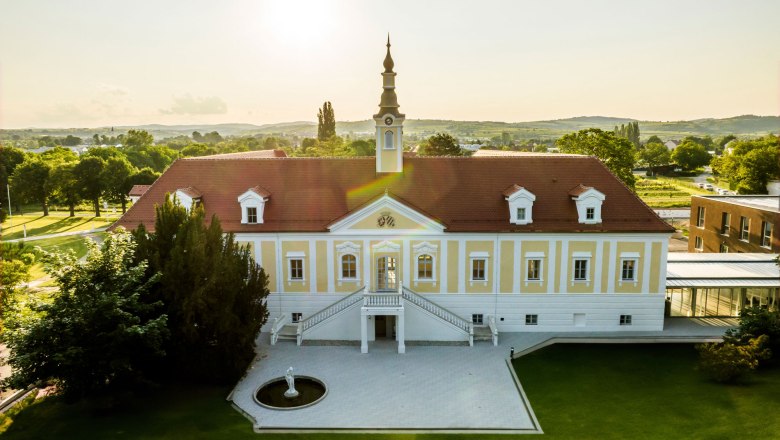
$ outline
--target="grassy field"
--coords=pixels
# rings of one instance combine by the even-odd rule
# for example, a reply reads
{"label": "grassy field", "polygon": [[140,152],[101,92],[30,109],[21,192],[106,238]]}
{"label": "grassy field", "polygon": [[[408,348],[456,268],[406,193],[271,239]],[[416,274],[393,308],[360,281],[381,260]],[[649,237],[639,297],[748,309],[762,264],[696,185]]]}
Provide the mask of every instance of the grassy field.
{"label": "grassy field", "polygon": [[547,439],[673,439],[677,438],[696,439],[776,439],[780,430],[780,420],[775,416],[780,410],[780,369],[762,371],[740,385],[719,385],[707,380],[695,369],[697,354],[692,346],[687,344],[638,344],[634,345],[608,344],[562,344],[546,348],[515,361],[514,365]]}
{"label": "grassy field", "polygon": [[92,213],[78,213],[76,217],[69,217],[67,213],[59,212],[50,212],[50,216],[44,216],[39,212],[21,215],[16,215],[2,223],[2,239],[6,240],[19,239],[24,237],[24,228],[26,225],[27,237],[67,232],[85,231],[93,229],[107,227],[119,217],[113,216],[94,217]]}
{"label": "grassy field", "polygon": [[[40,240],[31,241],[26,244],[34,248],[39,246],[43,251],[51,252],[55,251],[62,252],[66,252],[71,250],[76,253],[77,258],[81,258],[85,256],[87,252],[86,242],[89,238],[83,235],[75,235],[73,236],[58,237]],[[41,263],[37,263],[32,266],[30,273],[30,280],[36,280],[46,276]],[[98,237],[106,233],[96,233],[90,235]]]}
{"label": "grassy field", "polygon": [[[572,344],[551,346],[515,361],[514,365],[545,434],[544,439],[669,439],[740,438],[763,439],[776,438],[780,428],[780,419],[773,416],[780,410],[780,369],[763,371],[741,385],[719,385],[706,380],[695,370],[696,354],[692,346],[687,344],[589,345]],[[47,398],[32,405],[15,416],[4,435],[3,439],[30,439],[47,438],[70,439],[245,439],[289,440],[308,439],[428,439],[435,440],[475,438],[468,435],[335,434],[263,435],[259,437],[251,432],[251,424],[226,402],[227,389],[210,387],[165,388],[130,403],[115,414],[98,414],[84,402],[69,405],[56,398]],[[480,436],[480,439],[518,440],[527,436]]]}
{"label": "grassy field", "polygon": [[711,195],[714,193],[699,188],[688,178],[650,177],[639,177],[636,183],[636,193],[645,203],[654,208],[676,208],[689,207],[691,203],[690,200],[692,195],[707,194]]}

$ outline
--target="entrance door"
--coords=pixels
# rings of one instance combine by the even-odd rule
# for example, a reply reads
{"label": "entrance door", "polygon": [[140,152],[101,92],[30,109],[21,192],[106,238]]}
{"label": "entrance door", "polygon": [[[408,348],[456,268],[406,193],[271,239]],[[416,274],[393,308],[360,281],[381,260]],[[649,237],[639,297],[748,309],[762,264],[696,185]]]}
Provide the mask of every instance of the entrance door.
{"label": "entrance door", "polygon": [[374,315],[375,323],[375,339],[395,339],[395,329],[396,317],[392,315]]}
{"label": "entrance door", "polygon": [[380,257],[377,261],[377,291],[393,291],[397,289],[396,274],[396,258],[392,257]]}

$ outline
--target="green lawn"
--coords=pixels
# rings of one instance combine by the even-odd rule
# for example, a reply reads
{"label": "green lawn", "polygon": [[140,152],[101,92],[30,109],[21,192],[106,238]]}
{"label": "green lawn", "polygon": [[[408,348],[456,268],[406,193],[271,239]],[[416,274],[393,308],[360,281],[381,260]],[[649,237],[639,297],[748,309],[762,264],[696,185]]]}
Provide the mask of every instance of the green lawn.
{"label": "green lawn", "polygon": [[[72,236],[58,237],[40,240],[36,240],[27,242],[28,246],[34,247],[39,247],[43,250],[50,252],[56,251],[61,252],[66,252],[72,249],[78,258],[84,257],[87,252],[86,242],[89,238],[83,235],[76,235]],[[46,276],[41,263],[37,263],[32,266],[30,273],[30,279],[35,280]],[[96,233],[91,235],[99,236],[106,233]]]}
{"label": "green lawn", "polygon": [[[741,438],[762,439],[777,438],[780,422],[775,416],[780,408],[780,369],[763,371],[743,385],[727,386],[708,382],[695,371],[696,353],[689,344],[669,345],[585,345],[571,344],[551,346],[515,361],[516,369],[547,439],[666,439],[689,438],[726,439]],[[256,435],[251,430],[251,424],[224,400],[229,390],[215,387],[190,387],[163,390],[134,401],[120,412],[96,415],[85,403],[67,405],[57,398],[45,399],[20,412],[3,435],[3,439],[33,439],[46,438],[69,439],[270,439],[287,440],[310,439],[428,439],[435,440],[477,438],[469,435],[387,435],[345,434]],[[479,439],[518,440],[528,436],[479,435]]]}
{"label": "green lawn", "polygon": [[27,237],[65,232],[85,231],[90,229],[107,227],[118,218],[106,216],[100,217],[93,217],[91,213],[87,214],[81,213],[75,217],[69,217],[67,213],[59,212],[53,212],[48,216],[43,216],[41,212],[22,215],[16,215],[2,223],[2,239],[6,240],[19,239],[24,237],[24,228],[26,225]]}
{"label": "green lawn", "polygon": [[549,347],[514,361],[516,370],[547,439],[677,439],[735,439],[740,438],[767,439],[780,437],[780,420],[776,416],[780,410],[780,369],[761,371],[741,385],[722,385],[709,382],[695,369],[697,354],[692,346],[687,344],[639,344],[633,345],[611,344],[596,345],[584,344],[562,344]]}

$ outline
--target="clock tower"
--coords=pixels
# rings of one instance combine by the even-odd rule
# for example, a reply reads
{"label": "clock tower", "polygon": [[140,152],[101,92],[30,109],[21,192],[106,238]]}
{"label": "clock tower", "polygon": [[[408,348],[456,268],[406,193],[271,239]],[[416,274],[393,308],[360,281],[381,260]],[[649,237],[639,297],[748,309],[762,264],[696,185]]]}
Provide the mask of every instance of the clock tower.
{"label": "clock tower", "polygon": [[402,140],[404,115],[400,113],[395,90],[395,78],[396,74],[393,70],[394,64],[390,52],[390,42],[388,34],[386,57],[384,61],[383,84],[383,88],[378,113],[373,116],[376,124],[376,173],[401,172],[403,168],[403,144]]}

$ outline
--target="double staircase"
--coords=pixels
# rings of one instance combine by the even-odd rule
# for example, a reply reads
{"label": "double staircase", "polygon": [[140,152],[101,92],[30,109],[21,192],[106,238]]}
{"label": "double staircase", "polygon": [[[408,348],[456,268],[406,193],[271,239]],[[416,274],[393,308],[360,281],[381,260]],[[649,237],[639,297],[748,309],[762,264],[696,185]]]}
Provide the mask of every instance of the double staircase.
{"label": "double staircase", "polygon": [[399,289],[391,291],[371,292],[364,286],[350,294],[317,312],[304,320],[294,323],[289,322],[286,315],[280,316],[274,320],[271,330],[271,344],[274,345],[279,340],[294,340],[299,345],[320,326],[338,317],[354,307],[360,306],[377,314],[384,314],[380,311],[403,311],[406,306],[414,307],[424,312],[430,317],[456,329],[473,346],[474,341],[492,341],[497,346],[498,333],[494,316],[488,316],[488,327],[476,327],[470,322],[421,295],[405,287],[399,281]]}

